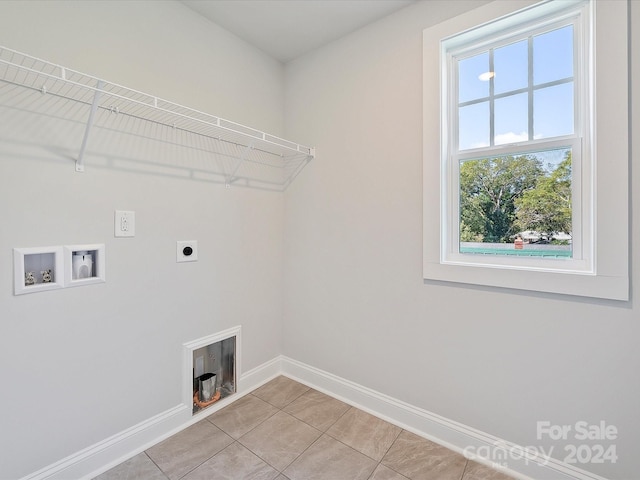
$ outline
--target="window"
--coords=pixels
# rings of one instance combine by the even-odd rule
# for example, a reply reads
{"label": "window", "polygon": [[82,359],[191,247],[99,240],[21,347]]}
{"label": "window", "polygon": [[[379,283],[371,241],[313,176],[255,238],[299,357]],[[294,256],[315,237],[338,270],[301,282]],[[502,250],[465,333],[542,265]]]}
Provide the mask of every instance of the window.
{"label": "window", "polygon": [[[590,143],[587,127],[590,123],[587,96],[589,77],[587,68],[588,35],[581,35],[587,14],[581,7],[524,22],[503,32],[494,24],[479,28],[486,31],[481,41],[463,34],[442,41],[448,94],[443,100],[452,133],[442,140],[446,147],[445,160],[451,187],[456,197],[447,207],[446,215],[450,218],[452,247],[447,258],[466,263],[487,263],[486,255],[519,257],[507,262],[524,268],[541,268],[543,260],[558,260],[544,264],[544,268],[586,270],[590,268],[589,247],[589,210],[581,207],[580,182],[572,179],[582,171],[590,172],[587,154],[583,158],[581,146]],[[475,254],[483,257],[467,258]]]}
{"label": "window", "polygon": [[[424,278],[619,299],[628,299],[628,202],[627,195],[628,149],[626,75],[617,78],[607,70],[597,51],[616,51],[622,71],[626,71],[626,33],[612,36],[608,30],[626,24],[626,8],[603,11],[593,1],[547,1],[516,12],[516,2],[495,2],[424,31],[425,111]],[[613,178],[624,184],[622,197],[606,193]],[[622,122],[614,127],[603,114],[603,105]],[[603,214],[614,216],[622,222],[613,229]],[[433,105],[440,105],[440,118],[433,114]],[[619,235],[619,241],[612,241],[609,235]],[[433,64],[440,67],[434,76]]]}

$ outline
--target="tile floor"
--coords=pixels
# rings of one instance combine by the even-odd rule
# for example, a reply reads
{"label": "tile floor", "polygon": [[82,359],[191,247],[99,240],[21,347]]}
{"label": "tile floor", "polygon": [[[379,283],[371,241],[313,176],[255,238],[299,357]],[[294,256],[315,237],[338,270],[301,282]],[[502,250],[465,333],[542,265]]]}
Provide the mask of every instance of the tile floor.
{"label": "tile floor", "polygon": [[94,480],[219,480],[506,480],[512,477],[467,459],[463,456],[290,379],[280,376],[217,412],[99,476]]}

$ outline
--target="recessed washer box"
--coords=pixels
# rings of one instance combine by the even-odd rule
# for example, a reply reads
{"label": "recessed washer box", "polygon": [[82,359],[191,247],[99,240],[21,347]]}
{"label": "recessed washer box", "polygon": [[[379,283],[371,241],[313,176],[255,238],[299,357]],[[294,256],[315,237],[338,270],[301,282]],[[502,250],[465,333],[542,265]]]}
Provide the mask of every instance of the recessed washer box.
{"label": "recessed washer box", "polygon": [[183,262],[193,262],[198,260],[198,248],[197,241],[177,241],[176,259],[178,263]]}
{"label": "recessed washer box", "polygon": [[64,270],[63,249],[60,245],[52,247],[14,248],[14,294],[19,295],[29,293],[55,289],[64,288],[65,278]]}

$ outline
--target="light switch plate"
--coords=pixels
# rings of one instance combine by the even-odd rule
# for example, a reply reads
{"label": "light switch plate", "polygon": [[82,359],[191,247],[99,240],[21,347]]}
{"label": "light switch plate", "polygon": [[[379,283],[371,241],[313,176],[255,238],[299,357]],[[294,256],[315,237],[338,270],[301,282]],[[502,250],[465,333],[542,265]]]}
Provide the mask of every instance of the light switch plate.
{"label": "light switch plate", "polygon": [[115,210],[114,231],[115,237],[135,237],[135,212],[131,211],[121,211]]}

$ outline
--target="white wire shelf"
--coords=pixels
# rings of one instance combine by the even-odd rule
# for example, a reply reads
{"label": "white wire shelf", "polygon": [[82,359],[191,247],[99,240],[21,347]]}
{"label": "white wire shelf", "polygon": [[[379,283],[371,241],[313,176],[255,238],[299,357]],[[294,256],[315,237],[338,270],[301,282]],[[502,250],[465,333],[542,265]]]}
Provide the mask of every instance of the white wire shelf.
{"label": "white wire shelf", "polygon": [[[78,137],[75,158],[77,171],[84,172],[86,155],[106,156],[114,164],[116,159],[125,159],[149,166],[159,157],[165,157],[162,166],[183,176],[235,185],[283,191],[315,155],[314,149],[246,126],[112,83],[0,46],[0,105],[18,112],[27,112],[75,125],[74,135]],[[149,150],[149,142],[156,144],[152,161],[131,154],[137,150]]]}

